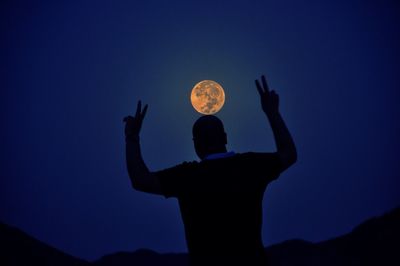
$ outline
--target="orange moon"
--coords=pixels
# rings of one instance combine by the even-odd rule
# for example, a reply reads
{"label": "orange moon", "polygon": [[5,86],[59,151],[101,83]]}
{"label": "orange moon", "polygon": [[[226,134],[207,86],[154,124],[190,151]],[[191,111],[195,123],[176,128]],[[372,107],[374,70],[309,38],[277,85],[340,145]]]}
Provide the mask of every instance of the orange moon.
{"label": "orange moon", "polygon": [[203,80],[195,85],[192,90],[190,98],[192,105],[196,111],[202,114],[209,115],[217,113],[223,107],[225,100],[225,94],[223,89],[221,85],[214,81],[210,80]]}

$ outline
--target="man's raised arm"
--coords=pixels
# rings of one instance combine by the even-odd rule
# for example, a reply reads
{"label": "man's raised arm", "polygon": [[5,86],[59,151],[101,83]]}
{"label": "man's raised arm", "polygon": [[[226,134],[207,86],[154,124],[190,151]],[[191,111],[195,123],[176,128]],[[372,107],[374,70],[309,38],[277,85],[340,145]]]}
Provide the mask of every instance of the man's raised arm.
{"label": "man's raised arm", "polygon": [[257,89],[260,95],[262,108],[264,112],[267,116],[271,126],[276,144],[277,148],[277,153],[280,158],[282,169],[282,171],[286,169],[296,162],[297,158],[297,151],[294,142],[288,129],[280,114],[279,109],[279,97],[274,90],[270,91],[266,81],[265,76],[262,76],[262,86],[258,80],[255,81]]}
{"label": "man's raised arm", "polygon": [[154,174],[150,172],[143,160],[140,147],[139,134],[141,129],[142,123],[146,113],[147,109],[147,104],[142,111],[141,107],[141,103],[139,100],[136,113],[134,117],[130,116],[124,118],[125,126],[126,152],[126,160],[128,172],[131,182],[133,188],[137,190],[154,194],[162,194],[161,187],[159,182],[157,178]]}

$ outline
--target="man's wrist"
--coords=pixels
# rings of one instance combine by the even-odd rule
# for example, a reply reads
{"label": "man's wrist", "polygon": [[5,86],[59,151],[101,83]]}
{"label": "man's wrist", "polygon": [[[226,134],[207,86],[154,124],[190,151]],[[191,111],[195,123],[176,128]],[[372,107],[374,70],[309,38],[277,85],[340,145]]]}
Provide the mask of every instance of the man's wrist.
{"label": "man's wrist", "polygon": [[266,116],[270,119],[276,117],[280,115],[280,114],[279,110],[275,110],[277,111],[269,111],[267,112],[265,111]]}
{"label": "man's wrist", "polygon": [[139,135],[126,135],[125,138],[125,142],[128,143],[139,143],[140,140]]}

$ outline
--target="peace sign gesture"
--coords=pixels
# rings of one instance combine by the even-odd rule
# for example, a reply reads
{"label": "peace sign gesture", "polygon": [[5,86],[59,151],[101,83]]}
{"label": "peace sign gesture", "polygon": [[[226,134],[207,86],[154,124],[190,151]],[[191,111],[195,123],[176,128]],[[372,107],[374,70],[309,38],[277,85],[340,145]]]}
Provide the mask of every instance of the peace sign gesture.
{"label": "peace sign gesture", "polygon": [[122,121],[126,122],[125,129],[125,135],[127,139],[137,139],[139,138],[139,134],[142,126],[142,123],[147,111],[148,105],[146,104],[142,110],[141,105],[141,101],[138,101],[136,113],[134,117],[130,116],[125,117]]}
{"label": "peace sign gesture", "polygon": [[262,75],[262,86],[261,86],[259,81],[255,79],[256,86],[258,91],[260,95],[262,108],[263,110],[268,116],[279,112],[279,95],[273,90],[270,91],[266,79],[264,75]]}

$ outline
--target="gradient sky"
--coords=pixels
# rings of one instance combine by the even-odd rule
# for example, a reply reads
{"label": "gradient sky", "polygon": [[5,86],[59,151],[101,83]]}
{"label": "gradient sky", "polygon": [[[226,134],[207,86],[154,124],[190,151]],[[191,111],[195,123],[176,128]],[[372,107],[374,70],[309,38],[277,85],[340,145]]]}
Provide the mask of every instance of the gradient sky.
{"label": "gradient sky", "polygon": [[264,200],[263,238],[265,246],[295,237],[318,242],[347,232],[362,221],[400,205],[399,155],[400,75],[400,6],[397,1],[336,1],[155,1],[3,1],[0,5],[1,36],[0,47],[0,108],[1,114],[0,149],[0,220],[21,229],[43,241],[73,255],[92,260],[110,252],[148,248],[161,252],[187,251],[177,201],[131,190],[124,159],[123,117],[134,112],[138,98],[150,105],[142,130],[142,149],[145,160],[151,170],[159,170],[184,161],[197,160],[191,141],[191,126],[199,116],[189,102],[190,89],[202,79],[217,80],[225,89],[227,102],[218,116],[224,121],[229,143],[228,149],[238,152],[275,150],[270,128],[261,110],[253,80],[265,72],[272,87],[281,95],[281,111],[298,147],[298,162],[267,188]]}

